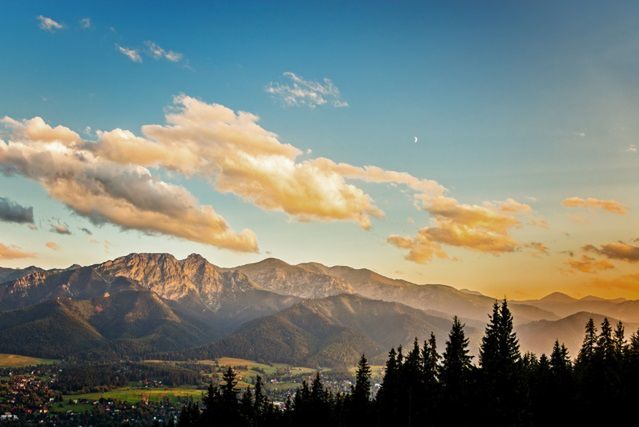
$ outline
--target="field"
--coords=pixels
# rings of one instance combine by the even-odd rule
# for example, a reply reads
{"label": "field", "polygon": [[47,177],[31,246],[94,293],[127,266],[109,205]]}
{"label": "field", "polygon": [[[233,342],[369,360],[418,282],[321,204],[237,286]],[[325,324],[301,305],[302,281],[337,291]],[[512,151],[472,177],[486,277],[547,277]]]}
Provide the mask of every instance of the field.
{"label": "field", "polygon": [[[306,367],[293,366],[281,363],[263,363],[245,359],[229,357],[223,357],[213,360],[204,359],[193,362],[201,367],[202,373],[215,373],[220,380],[226,368],[231,367],[235,370],[238,378],[238,387],[243,388],[250,384],[254,384],[255,378],[259,375],[264,379],[276,377],[290,379],[313,375],[317,370]],[[153,364],[166,364],[179,365],[187,362],[181,361],[147,360],[144,363]],[[294,385],[300,385],[296,381]]]}
{"label": "field", "polygon": [[220,367],[233,367],[238,373],[240,375],[247,377],[253,377],[257,375],[273,375],[284,374],[292,376],[303,375],[311,375],[316,371],[312,368],[292,366],[280,363],[275,363],[267,364],[244,359],[227,357],[223,357],[216,360]]}
{"label": "field", "polygon": [[13,354],[4,354],[0,353],[0,368],[9,368],[31,366],[54,363],[55,361],[51,360],[19,355]]}
{"label": "field", "polygon": [[181,387],[173,388],[141,388],[123,387],[104,392],[78,394],[66,395],[63,397],[65,401],[72,400],[82,400],[95,401],[100,399],[100,398],[130,403],[136,403],[145,400],[151,402],[159,402],[167,399],[174,402],[180,400],[188,399],[199,400],[204,390],[192,388],[185,388]]}

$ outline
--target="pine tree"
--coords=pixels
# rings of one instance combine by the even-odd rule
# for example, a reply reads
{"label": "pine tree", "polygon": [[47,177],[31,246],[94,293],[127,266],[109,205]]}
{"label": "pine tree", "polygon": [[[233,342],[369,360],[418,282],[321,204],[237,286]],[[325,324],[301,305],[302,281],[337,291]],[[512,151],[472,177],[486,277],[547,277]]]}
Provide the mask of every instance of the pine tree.
{"label": "pine tree", "polygon": [[470,388],[472,367],[471,362],[472,358],[469,354],[469,341],[464,332],[464,326],[455,315],[442,359],[442,365],[440,370],[441,390],[441,417],[442,421],[451,425],[463,426],[472,424],[469,411],[467,406],[471,392]]}
{"label": "pine tree", "polygon": [[626,350],[627,343],[625,337],[625,329],[622,321],[618,321],[614,332],[613,343],[614,353],[616,358],[620,360],[623,356]]}
{"label": "pine tree", "polygon": [[423,409],[421,403],[424,397],[423,382],[422,371],[423,373],[421,351],[417,337],[415,337],[412,348],[405,358],[403,363],[399,366],[398,411],[398,422],[402,425],[412,426],[417,418],[421,416],[421,409]]}
{"label": "pine tree", "polygon": [[508,307],[506,299],[504,299],[500,307],[499,326],[499,340],[500,358],[502,362],[513,365],[519,362],[521,357],[519,350],[518,340],[513,325],[513,317]]}
{"label": "pine tree", "polygon": [[253,394],[251,390],[250,386],[248,386],[245,391],[242,395],[239,406],[239,411],[242,417],[247,424],[253,423],[256,417],[254,405]]}
{"label": "pine tree", "polygon": [[371,390],[371,369],[364,354],[362,354],[357,367],[355,385],[351,387],[351,393],[346,402],[347,414],[347,425],[356,425],[360,424],[365,425],[371,422],[371,409],[372,405],[370,400]]}
{"label": "pine tree", "polygon": [[436,338],[433,332],[431,332],[430,337],[427,341],[424,342],[422,353],[423,367],[423,375],[426,383],[431,385],[437,382],[439,360],[441,356],[437,352],[437,347]]}
{"label": "pine tree", "polygon": [[469,355],[469,340],[465,337],[464,326],[455,315],[443,356],[443,360],[441,370],[441,377],[442,385],[445,389],[457,392],[464,386],[468,379],[468,375],[471,369],[471,364],[472,356]]}
{"label": "pine tree", "polygon": [[208,386],[206,394],[203,397],[202,401],[203,405],[203,409],[201,417],[203,421],[203,424],[208,425],[212,423],[215,417],[216,412],[218,411],[221,403],[220,391],[218,387],[212,383]]}
{"label": "pine tree", "polygon": [[267,398],[263,390],[263,382],[261,376],[257,375],[255,383],[254,402],[254,411],[258,420],[265,415],[268,410],[269,403]]}
{"label": "pine tree", "polygon": [[489,321],[486,327],[484,335],[481,343],[479,355],[479,361],[480,365],[484,371],[494,371],[498,362],[497,359],[499,352],[499,329],[498,329],[501,322],[501,316],[499,304],[496,301],[493,305],[492,313],[489,317]]}
{"label": "pine tree", "polygon": [[604,361],[610,360],[614,355],[614,345],[612,328],[609,321],[607,317],[602,320],[600,333],[597,339],[597,345],[595,353],[598,357]]}
{"label": "pine tree", "polygon": [[560,345],[557,339],[554,344],[550,359],[550,366],[553,372],[557,375],[564,375],[570,370],[571,364],[567,349],[564,344]]}
{"label": "pine tree", "polygon": [[356,380],[355,385],[352,391],[352,399],[360,404],[368,403],[370,400],[371,378],[371,369],[364,354],[363,353],[358,363],[356,374]]}
{"label": "pine tree", "polygon": [[504,299],[501,304],[495,303],[492,314],[489,320],[480,350],[481,383],[485,393],[483,407],[485,420],[493,419],[497,425],[517,425],[524,424],[527,411],[525,407],[526,385],[522,369],[520,352],[517,338],[513,328],[513,318],[506,301]]}
{"label": "pine tree", "polygon": [[399,380],[399,366],[397,354],[394,348],[391,348],[386,362],[384,375],[381,387],[377,395],[376,399],[381,425],[391,425],[396,418]]}
{"label": "pine tree", "polygon": [[592,362],[597,346],[597,331],[596,327],[592,318],[590,318],[587,323],[585,329],[585,336],[579,353],[577,359],[577,364],[580,366],[585,365]]}
{"label": "pine tree", "polygon": [[223,376],[224,385],[222,386],[221,393],[223,399],[225,403],[232,405],[237,405],[237,399],[238,389],[236,388],[237,382],[236,374],[232,367],[229,367]]}

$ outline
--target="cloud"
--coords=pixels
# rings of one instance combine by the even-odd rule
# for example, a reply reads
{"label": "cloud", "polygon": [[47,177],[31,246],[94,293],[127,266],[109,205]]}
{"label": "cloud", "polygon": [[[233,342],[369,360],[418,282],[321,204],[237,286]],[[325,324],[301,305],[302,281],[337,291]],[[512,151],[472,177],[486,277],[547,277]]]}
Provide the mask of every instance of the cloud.
{"label": "cloud", "polygon": [[57,243],[50,241],[45,244],[46,247],[52,250],[56,251],[60,249],[60,247]]}
{"label": "cloud", "polygon": [[530,249],[534,253],[538,255],[548,255],[549,253],[549,249],[546,245],[541,242],[529,242],[524,245],[524,247]]}
{"label": "cloud", "polygon": [[398,186],[410,192],[417,206],[432,215],[435,225],[422,229],[415,238],[391,236],[388,242],[409,250],[409,258],[423,263],[435,257],[448,257],[442,245],[462,247],[493,254],[511,252],[524,247],[511,236],[512,229],[524,226],[520,218],[534,214],[529,206],[512,199],[468,205],[446,196],[447,189],[433,180],[419,178],[405,172],[388,170],[372,165],[356,166],[322,157],[312,158],[293,145],[281,142],[276,134],[260,126],[258,117],[248,112],[236,112],[222,105],[211,104],[180,94],[167,111],[164,124],[144,124],[139,135],[125,129],[96,132],[97,141],[83,141],[75,132],[61,126],[51,127],[38,118],[20,121],[7,118],[4,123],[12,129],[12,141],[0,144],[0,166],[4,172],[23,175],[40,183],[53,197],[96,224],[109,222],[124,228],[171,235],[231,249],[257,251],[256,237],[249,229],[235,234],[211,206],[201,206],[187,190],[159,179],[154,173],[159,169],[188,178],[196,176],[203,178],[218,192],[233,194],[263,210],[282,212],[299,221],[351,221],[366,229],[371,227],[373,218],[381,218],[385,214],[358,184],[365,183]]}
{"label": "cloud", "polygon": [[57,143],[69,147],[74,147],[82,144],[82,140],[78,134],[68,128],[61,126],[51,127],[40,117],[35,117],[31,119],[22,121],[18,121],[6,116],[0,119],[0,123],[12,131],[12,137],[27,140],[36,143]]}
{"label": "cloud", "polygon": [[84,228],[79,229],[83,232],[88,235],[92,235],[93,234],[92,231],[87,228],[82,227]]}
{"label": "cloud", "polygon": [[25,207],[5,197],[0,197],[0,220],[9,222],[34,224],[33,207]]}
{"label": "cloud", "polygon": [[430,261],[434,258],[449,258],[442,245],[460,247],[480,252],[497,255],[503,253],[514,252],[522,247],[510,234],[511,230],[522,225],[516,214],[526,214],[532,211],[529,206],[511,199],[501,202],[489,202],[482,205],[473,205],[463,204],[452,198],[441,196],[432,198],[417,196],[423,203],[423,208],[433,216],[435,224],[429,227],[425,227],[419,230],[416,236],[412,237],[392,235],[387,238],[388,243],[408,251],[406,259],[419,263],[425,263]]}
{"label": "cloud", "polygon": [[265,88],[266,92],[278,98],[287,106],[304,106],[313,109],[319,106],[326,105],[330,105],[336,108],[341,108],[348,107],[348,103],[342,98],[339,90],[330,79],[324,78],[322,82],[309,80],[306,80],[292,72],[288,71],[282,74],[289,82],[270,82]]}
{"label": "cloud", "polygon": [[279,141],[277,135],[261,127],[257,116],[246,112],[236,112],[218,104],[209,104],[187,96],[179,96],[174,99],[173,111],[166,115],[167,125],[147,125],[142,127],[143,136],[138,136],[127,130],[117,129],[107,132],[99,132],[95,151],[101,156],[123,164],[133,163],[147,167],[161,167],[188,176],[199,175],[208,179],[217,191],[234,194],[265,210],[281,211],[301,221],[320,220],[351,220],[366,228],[371,226],[371,217],[381,217],[383,213],[363,190],[349,182],[355,180],[379,183],[395,183],[404,184],[418,191],[443,191],[443,187],[433,181],[419,179],[403,172],[388,171],[374,166],[359,167],[322,158],[296,159],[303,154],[297,147]]}
{"label": "cloud", "polygon": [[89,29],[92,28],[92,22],[90,18],[86,17],[79,20],[81,28],[85,29]]}
{"label": "cloud", "polygon": [[614,200],[604,200],[590,197],[586,198],[574,197],[564,199],[563,205],[570,208],[577,208],[600,209],[611,213],[623,215],[627,213],[627,208],[620,203]]}
{"label": "cloud", "polygon": [[5,245],[0,242],[0,259],[14,259],[29,258],[35,255],[31,253],[24,252],[18,248]]}
{"label": "cloud", "polygon": [[638,149],[636,144],[629,144],[626,149],[625,151],[628,152],[635,153],[639,150]]}
{"label": "cloud", "polygon": [[[133,229],[151,233],[160,233],[238,251],[258,251],[254,233],[248,229],[236,234],[231,230],[225,220],[209,206],[200,206],[194,196],[185,189],[154,177],[148,169],[138,165],[116,163],[92,152],[94,144],[80,141],[70,137],[73,133],[69,128],[41,126],[42,119],[36,118],[19,122],[12,119],[3,120],[14,130],[8,143],[0,140],[0,170],[6,174],[18,174],[34,180],[44,187],[51,197],[65,204],[76,213],[89,219],[96,224],[110,222],[124,229]],[[37,127],[38,132],[32,132],[31,127]]]}
{"label": "cloud", "polygon": [[183,54],[181,53],[170,50],[167,51],[155,43],[151,41],[146,41],[145,44],[147,47],[149,55],[155,59],[165,59],[171,62],[180,62],[183,58]]}
{"label": "cloud", "polygon": [[594,245],[587,245],[582,248],[585,252],[589,252],[608,258],[608,259],[625,261],[633,263],[639,262],[639,246],[633,245],[619,241],[620,242],[615,242],[604,244],[598,247]]}
{"label": "cloud", "polygon": [[138,63],[142,63],[143,61],[141,56],[138,50],[121,46],[117,44],[115,45],[119,52],[121,53],[132,61]]}
{"label": "cloud", "polygon": [[585,273],[596,273],[602,271],[610,270],[614,268],[614,265],[608,261],[604,259],[598,259],[586,255],[582,255],[581,258],[575,259],[570,259],[566,262],[572,270],[579,271]]}
{"label": "cloud", "polygon": [[56,21],[49,17],[40,15],[36,17],[39,22],[39,26],[42,30],[50,32],[54,32],[58,30],[62,30],[64,27],[62,24]]}
{"label": "cloud", "polygon": [[65,224],[58,223],[56,224],[51,224],[51,226],[50,231],[58,234],[65,235],[70,235],[72,234],[67,225]]}

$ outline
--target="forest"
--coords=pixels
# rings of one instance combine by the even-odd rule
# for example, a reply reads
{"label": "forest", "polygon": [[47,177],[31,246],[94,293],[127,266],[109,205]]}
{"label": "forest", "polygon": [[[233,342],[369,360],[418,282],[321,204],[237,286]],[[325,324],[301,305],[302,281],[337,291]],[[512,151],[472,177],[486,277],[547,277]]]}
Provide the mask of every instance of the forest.
{"label": "forest", "polygon": [[481,344],[477,360],[469,353],[469,341],[464,332],[464,326],[456,316],[441,354],[434,335],[420,345],[416,339],[411,349],[394,348],[389,351],[383,380],[377,392],[373,393],[370,367],[364,354],[359,361],[355,381],[350,393],[334,393],[325,386],[318,372],[310,383],[306,382],[282,405],[277,406],[266,397],[264,385],[259,377],[253,387],[242,390],[237,389],[237,374],[229,367],[221,382],[210,385],[200,403],[192,402],[182,408],[178,421],[179,426],[378,426],[502,426],[617,425],[626,424],[639,397],[639,330],[627,339],[622,322],[612,326],[607,318],[598,326],[591,320],[586,324],[583,343],[577,357],[572,357],[562,343],[556,342],[549,355],[521,354],[508,304],[505,300],[494,305]]}

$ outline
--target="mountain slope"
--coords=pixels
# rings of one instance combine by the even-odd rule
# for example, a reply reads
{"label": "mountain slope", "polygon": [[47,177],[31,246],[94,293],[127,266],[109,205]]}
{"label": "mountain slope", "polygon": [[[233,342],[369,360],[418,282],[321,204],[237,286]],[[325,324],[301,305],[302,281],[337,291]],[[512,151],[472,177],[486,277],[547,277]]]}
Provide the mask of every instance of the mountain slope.
{"label": "mountain slope", "polygon": [[0,313],[0,340],[2,352],[15,353],[41,357],[55,358],[69,356],[88,350],[103,343],[105,338],[91,325],[87,322],[83,313],[87,309],[81,304],[68,299],[60,299],[58,300],[48,301],[23,309]]}
{"label": "mountain slope", "polygon": [[[328,267],[318,263],[304,263],[294,266],[277,259],[269,259],[259,262],[234,268],[244,273],[263,288],[280,293],[308,298],[321,298],[342,293],[354,293],[368,298],[391,302],[398,302],[412,307],[448,317],[454,314],[462,317],[485,322],[494,302],[492,297],[460,291],[450,286],[433,284],[419,285],[407,281],[389,278],[367,269],[359,269],[343,266]],[[543,319],[558,319],[555,314],[538,307],[521,303],[511,305],[516,321],[521,323]]]}
{"label": "mountain slope", "polygon": [[348,282],[337,277],[287,264],[283,261],[273,258],[268,258],[262,261],[237,267],[233,270],[242,272],[263,288],[276,293],[287,295],[293,295],[302,298],[320,298],[345,293],[354,293],[353,289]]}
{"label": "mountain slope", "polygon": [[33,266],[22,269],[6,268],[0,267],[0,283],[16,280],[24,276],[32,273],[38,271],[44,271],[43,269]]}
{"label": "mountain slope", "polygon": [[208,331],[183,320],[162,300],[155,294],[147,290],[136,290],[128,289],[112,293],[107,292],[103,296],[91,299],[79,300],[61,297],[24,308],[0,313],[0,339],[2,351],[7,351],[44,357],[63,357],[81,354],[92,351],[99,356],[100,352],[108,354],[134,355],[159,351],[169,351],[198,345],[213,339]]}
{"label": "mountain slope", "polygon": [[[522,325],[517,328],[517,332],[519,339],[522,352],[531,351],[538,355],[544,353],[549,354],[555,341],[565,344],[569,351],[572,358],[576,357],[583,341],[585,326],[589,319],[592,318],[598,328],[605,316],[600,314],[585,312],[579,312],[563,318],[553,321],[541,320]],[[638,325],[634,323],[624,325],[628,336],[633,332],[637,330]],[[608,317],[609,320],[613,326],[619,321],[617,319]]]}
{"label": "mountain slope", "polygon": [[8,309],[26,306],[60,298],[87,299],[94,298],[102,295],[106,292],[113,292],[124,289],[140,289],[138,284],[125,278],[113,278],[102,275],[92,267],[83,267],[64,270],[35,271],[11,282],[0,283],[0,309]]}
{"label": "mountain slope", "polygon": [[639,322],[639,300],[611,299],[606,299],[594,297],[586,297],[577,299],[561,293],[556,292],[538,300],[531,300],[523,301],[524,304],[553,312],[559,316],[564,317],[581,312],[587,312],[600,313],[612,317],[617,318],[625,322]]}
{"label": "mountain slope", "polygon": [[[189,353],[190,357],[239,356],[260,360],[310,365],[341,366],[354,364],[362,353],[366,353],[371,360],[381,362],[391,347],[410,344],[416,336],[422,341],[433,331],[442,343],[450,326],[450,320],[439,318],[401,304],[371,300],[355,295],[342,294],[321,299],[304,301],[278,313],[248,322],[231,335],[217,342]],[[473,328],[469,328],[469,334],[476,332]]]}

